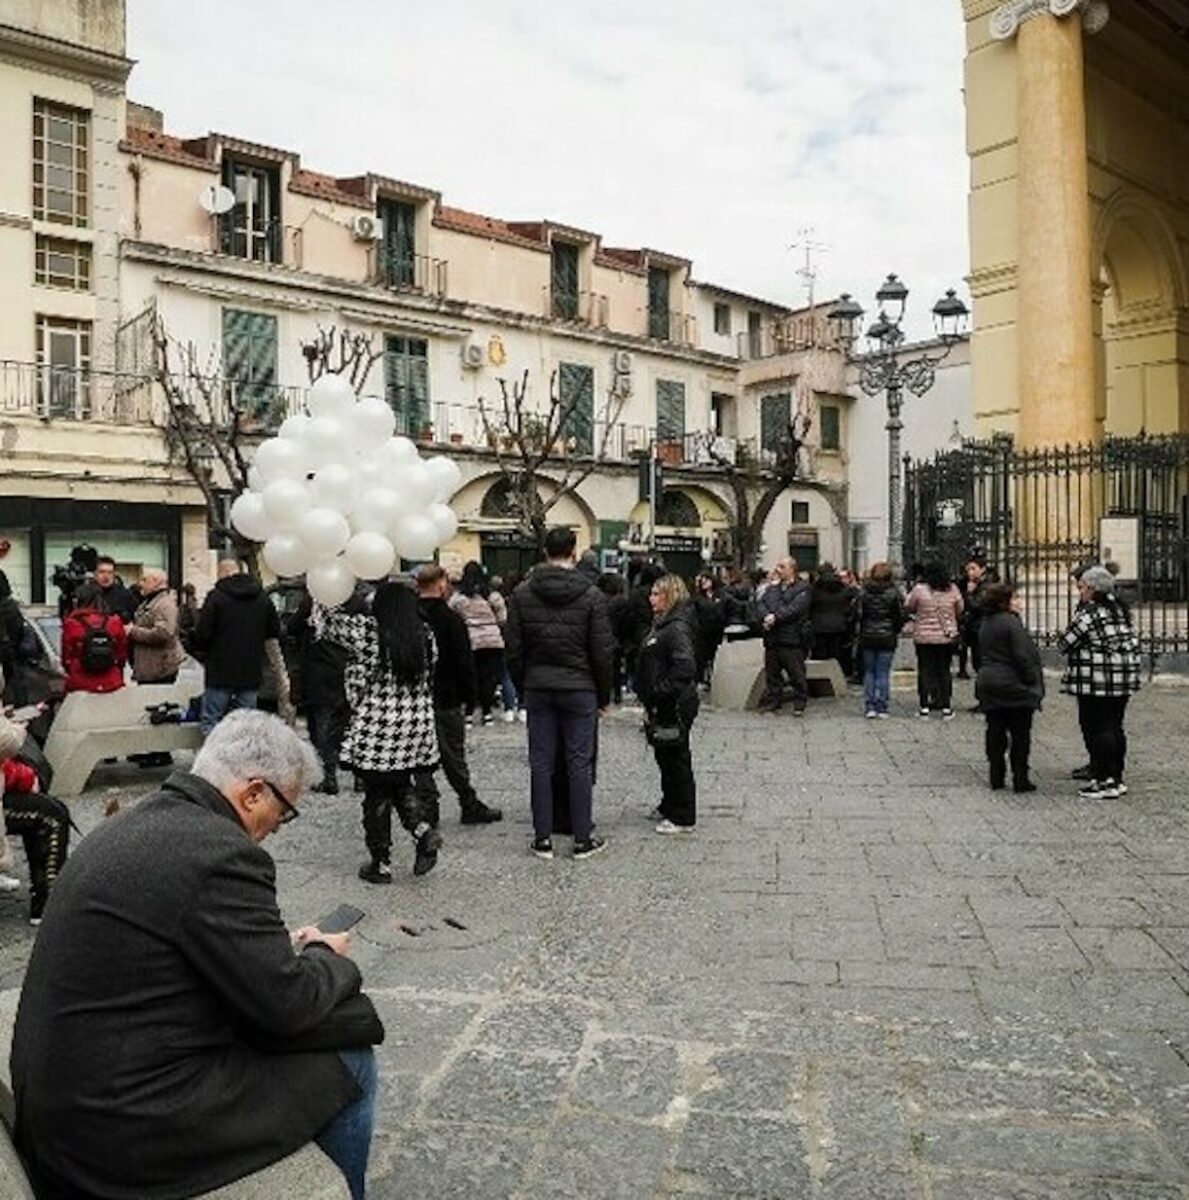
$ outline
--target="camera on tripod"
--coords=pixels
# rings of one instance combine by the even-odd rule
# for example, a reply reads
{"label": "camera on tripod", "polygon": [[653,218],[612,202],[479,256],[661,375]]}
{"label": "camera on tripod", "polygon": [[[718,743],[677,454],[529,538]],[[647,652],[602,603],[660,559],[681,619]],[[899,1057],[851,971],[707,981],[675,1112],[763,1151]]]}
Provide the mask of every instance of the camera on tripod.
{"label": "camera on tripod", "polygon": [[98,551],[90,545],[83,544],[72,547],[67,563],[55,565],[51,574],[51,581],[59,591],[59,615],[65,615],[73,606],[73,597],[79,586],[88,580],[96,569],[98,558]]}

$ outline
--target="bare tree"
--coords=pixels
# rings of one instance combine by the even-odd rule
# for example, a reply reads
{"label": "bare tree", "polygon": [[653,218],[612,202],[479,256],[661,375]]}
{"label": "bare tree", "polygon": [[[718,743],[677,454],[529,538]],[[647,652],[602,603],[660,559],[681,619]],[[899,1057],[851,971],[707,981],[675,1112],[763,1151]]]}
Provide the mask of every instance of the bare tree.
{"label": "bare tree", "polygon": [[302,353],[306,360],[310,383],[314,382],[324,374],[345,375],[357,395],[361,395],[373,367],[384,355],[383,343],[378,349],[372,334],[318,325],[315,339],[302,343]]}
{"label": "bare tree", "polygon": [[[529,373],[526,369],[519,380],[497,379],[501,398],[493,405],[480,398],[477,405],[485,436],[507,487],[509,514],[516,520],[519,531],[536,545],[539,552],[543,549],[550,511],[566,496],[572,494],[604,462],[617,430],[627,395],[609,389],[601,414],[592,414],[593,425],[590,449],[583,449],[573,425],[579,399],[577,393],[562,401],[556,370],[550,376],[548,406],[543,411],[534,407],[530,397]],[[542,483],[550,494],[543,494]]]}

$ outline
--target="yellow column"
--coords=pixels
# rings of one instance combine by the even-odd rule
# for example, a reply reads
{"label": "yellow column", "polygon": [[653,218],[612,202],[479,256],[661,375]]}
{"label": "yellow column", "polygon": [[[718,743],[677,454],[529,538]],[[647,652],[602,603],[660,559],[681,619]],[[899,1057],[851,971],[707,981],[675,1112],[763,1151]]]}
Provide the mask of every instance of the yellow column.
{"label": "yellow column", "polygon": [[1091,231],[1088,183],[1082,24],[1077,12],[1067,19],[1043,13],[1022,22],[1017,33],[1019,196],[1018,332],[1020,388],[1017,444],[1027,447],[1094,441],[1101,434],[1095,411],[1095,372],[1090,279]]}

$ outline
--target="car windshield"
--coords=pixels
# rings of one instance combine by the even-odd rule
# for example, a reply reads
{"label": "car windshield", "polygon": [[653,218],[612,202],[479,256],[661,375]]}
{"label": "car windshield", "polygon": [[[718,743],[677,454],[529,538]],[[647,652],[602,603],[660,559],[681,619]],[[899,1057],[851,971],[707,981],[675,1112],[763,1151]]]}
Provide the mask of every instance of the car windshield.
{"label": "car windshield", "polygon": [[61,630],[62,626],[61,619],[55,615],[46,615],[33,618],[34,623],[36,624],[45,640],[55,649],[61,645]]}

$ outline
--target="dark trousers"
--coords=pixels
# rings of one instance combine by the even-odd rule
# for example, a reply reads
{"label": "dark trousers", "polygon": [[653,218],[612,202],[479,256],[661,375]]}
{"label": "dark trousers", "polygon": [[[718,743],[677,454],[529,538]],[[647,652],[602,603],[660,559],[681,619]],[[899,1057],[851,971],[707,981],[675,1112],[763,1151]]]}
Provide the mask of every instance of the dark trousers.
{"label": "dark trousers", "polygon": [[[463,812],[479,803],[470,776],[466,756],[465,718],[461,707],[435,710],[435,722],[441,765],[444,775],[457,796]],[[424,819],[435,826],[440,822],[439,791],[434,770],[420,770],[414,773],[414,786]]]}
{"label": "dark trousers", "polygon": [[793,694],[794,708],[800,710],[806,707],[808,696],[808,687],[805,664],[806,652],[803,646],[781,645],[766,641],[764,651],[765,673],[765,691],[760,704],[779,709],[783,701],[784,678],[786,674]]}
{"label": "dark trousers", "polygon": [[70,833],[70,817],[66,804],[54,797],[35,793],[5,792],[3,800],[5,829],[7,834],[21,837],[29,867],[32,896],[43,901],[56,880],[67,855]]}
{"label": "dark trousers", "polygon": [[850,633],[814,633],[814,658],[820,660],[837,660],[845,678],[850,679],[854,671],[854,660],[852,640]]}
{"label": "dark trousers", "polygon": [[1124,721],[1129,695],[1117,696],[1078,696],[1079,724],[1089,752],[1093,778],[1101,782],[1110,779],[1118,782],[1123,779],[1127,747]]}
{"label": "dark trousers", "polygon": [[559,742],[563,745],[567,769],[571,823],[575,841],[589,840],[592,824],[592,792],[597,703],[594,691],[568,691],[552,689],[527,689],[523,695],[527,716],[532,806],[535,834],[539,838],[551,837],[553,829],[553,795],[552,780]]}
{"label": "dark trousers", "polygon": [[421,809],[412,787],[412,772],[408,770],[392,771],[359,770],[358,774],[363,781],[362,820],[366,846],[373,861],[390,863],[392,832],[392,814],[394,807],[402,826],[415,838],[418,825],[423,821]]}
{"label": "dark trousers", "polygon": [[950,673],[954,647],[951,643],[937,645],[916,643],[917,677],[919,704],[922,709],[947,709],[952,707],[952,678]]}
{"label": "dark trousers", "polygon": [[323,766],[323,782],[327,784],[337,784],[337,778],[341,746],[348,722],[350,710],[345,703],[326,705],[310,705],[307,709],[307,722],[310,739]]}
{"label": "dark trousers", "polygon": [[504,673],[504,649],[487,649],[474,651],[474,657],[478,687],[479,706],[484,716],[491,713]]}
{"label": "dark trousers", "polygon": [[696,823],[696,782],[693,770],[688,728],[683,738],[676,744],[665,746],[653,745],[655,759],[660,770],[662,799],[659,807],[662,815],[676,825],[691,826]]}
{"label": "dark trousers", "polygon": [[1028,781],[1032,726],[1034,710],[1030,708],[1011,708],[985,711],[986,723],[985,746],[990,769],[990,780],[993,786],[1003,786],[1006,778],[1005,756],[1009,757],[1014,785],[1019,786]]}

